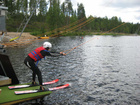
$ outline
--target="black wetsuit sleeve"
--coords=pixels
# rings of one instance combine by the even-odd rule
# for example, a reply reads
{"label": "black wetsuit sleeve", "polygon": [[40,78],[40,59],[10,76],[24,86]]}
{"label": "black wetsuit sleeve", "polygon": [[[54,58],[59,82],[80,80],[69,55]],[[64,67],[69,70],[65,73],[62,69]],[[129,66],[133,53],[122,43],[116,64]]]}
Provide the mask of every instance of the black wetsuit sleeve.
{"label": "black wetsuit sleeve", "polygon": [[60,56],[62,54],[56,53],[47,52],[43,50],[40,52],[42,56],[54,56],[52,57]]}
{"label": "black wetsuit sleeve", "polygon": [[60,53],[56,53],[55,51],[55,53],[53,52],[49,53],[52,55],[50,56],[56,57],[62,55]]}

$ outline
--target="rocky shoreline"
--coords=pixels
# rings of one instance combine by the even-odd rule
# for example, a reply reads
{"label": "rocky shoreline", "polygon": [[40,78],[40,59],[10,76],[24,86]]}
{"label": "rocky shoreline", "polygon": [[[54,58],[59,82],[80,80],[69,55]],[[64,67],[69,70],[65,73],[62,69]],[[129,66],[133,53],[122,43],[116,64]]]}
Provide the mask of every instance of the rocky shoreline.
{"label": "rocky shoreline", "polygon": [[5,33],[5,35],[1,43],[1,44],[6,46],[7,47],[16,47],[25,45],[30,44],[34,41],[38,39],[38,37],[32,35],[28,32],[26,32],[22,33],[21,37],[18,39],[14,41],[10,41],[10,39],[17,37],[21,34],[20,33],[12,32],[9,32]]}

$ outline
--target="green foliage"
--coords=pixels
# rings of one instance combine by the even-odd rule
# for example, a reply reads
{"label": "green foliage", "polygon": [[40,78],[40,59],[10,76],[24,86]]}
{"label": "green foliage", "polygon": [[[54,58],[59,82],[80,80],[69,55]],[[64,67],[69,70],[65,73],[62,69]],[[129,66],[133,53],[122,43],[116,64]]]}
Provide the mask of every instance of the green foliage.
{"label": "green foliage", "polygon": [[[39,35],[45,33],[47,33],[47,35],[50,35],[58,33],[62,31],[64,32],[64,28],[60,28],[66,26],[70,27],[71,24],[79,20],[78,24],[80,24],[87,20],[91,18],[93,18],[94,19],[87,24],[82,26],[78,26],[78,28],[67,30],[65,29],[66,32],[64,33],[60,33],[63,35],[80,35],[89,34],[89,32],[97,32],[97,34],[98,34],[111,30],[110,32],[111,34],[116,33],[122,33],[133,34],[135,33],[140,34],[140,28],[139,30],[140,24],[127,23],[124,25],[117,28],[113,30],[110,29],[112,29],[122,24],[123,24],[122,20],[119,18],[115,16],[109,19],[108,17],[101,18],[99,17],[94,17],[92,16],[86,17],[85,13],[84,4],[80,3],[77,4],[77,12],[73,9],[71,0],[65,0],[60,6],[60,4],[59,0],[49,0],[49,3],[44,0],[40,0],[40,3],[37,3],[37,0],[11,0],[5,0],[5,6],[9,7],[8,8],[7,30],[8,31],[17,31],[18,28],[25,17],[28,18],[36,6],[37,4],[37,8],[35,10],[34,14],[25,29],[26,32],[31,32],[31,34],[35,35]],[[79,21],[81,19],[85,18],[83,17],[87,18],[85,20]],[[52,30],[57,29],[54,31]],[[47,5],[50,4],[49,6]],[[77,25],[76,23],[75,26]]]}
{"label": "green foliage", "polygon": [[78,19],[83,19],[81,18],[86,17],[85,14],[85,10],[83,4],[81,3],[82,4],[78,4],[78,11],[77,16],[78,14]]}
{"label": "green foliage", "polygon": [[43,34],[39,31],[33,31],[35,32],[31,32],[30,34],[36,36],[40,34]]}

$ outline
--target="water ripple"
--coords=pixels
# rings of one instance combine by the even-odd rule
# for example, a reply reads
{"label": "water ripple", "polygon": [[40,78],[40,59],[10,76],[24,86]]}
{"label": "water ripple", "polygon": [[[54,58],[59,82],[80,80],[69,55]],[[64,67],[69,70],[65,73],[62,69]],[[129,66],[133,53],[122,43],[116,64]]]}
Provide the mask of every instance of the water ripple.
{"label": "water ripple", "polygon": [[[43,81],[49,81],[58,78],[61,80],[57,83],[52,85],[48,85],[47,87],[57,86],[58,85],[68,83],[70,84],[70,87],[65,89],[54,91],[51,95],[47,96],[39,102],[30,101],[28,102],[22,103],[22,105],[30,104],[34,104],[55,105],[114,105],[140,105],[140,69],[139,71],[140,65],[139,66],[140,58],[140,36],[123,36],[119,37],[105,36],[98,36],[99,38],[98,40],[96,39],[79,47],[71,52],[67,56],[51,57],[47,57],[47,60],[42,60],[39,64],[39,68],[41,69],[43,77]],[[23,65],[23,61],[27,54],[38,46],[40,46],[45,40],[42,42],[37,42],[31,45],[21,48],[7,48],[7,52],[9,55],[16,73],[21,83],[30,82],[32,73],[28,68]],[[96,36],[86,36],[82,39],[78,37],[67,37],[53,38],[48,40],[54,45],[52,51],[60,52],[62,50],[66,50],[74,47],[82,43],[87,41]],[[25,77],[26,74],[26,79]]]}

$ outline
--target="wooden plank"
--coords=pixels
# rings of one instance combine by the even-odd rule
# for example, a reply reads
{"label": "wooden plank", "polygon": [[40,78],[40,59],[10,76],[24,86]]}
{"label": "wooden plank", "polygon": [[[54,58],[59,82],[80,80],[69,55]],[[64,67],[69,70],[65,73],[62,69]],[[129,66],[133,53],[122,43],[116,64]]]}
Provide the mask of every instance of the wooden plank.
{"label": "wooden plank", "polygon": [[11,79],[10,78],[6,79],[0,80],[0,86],[2,86],[11,84]]}

